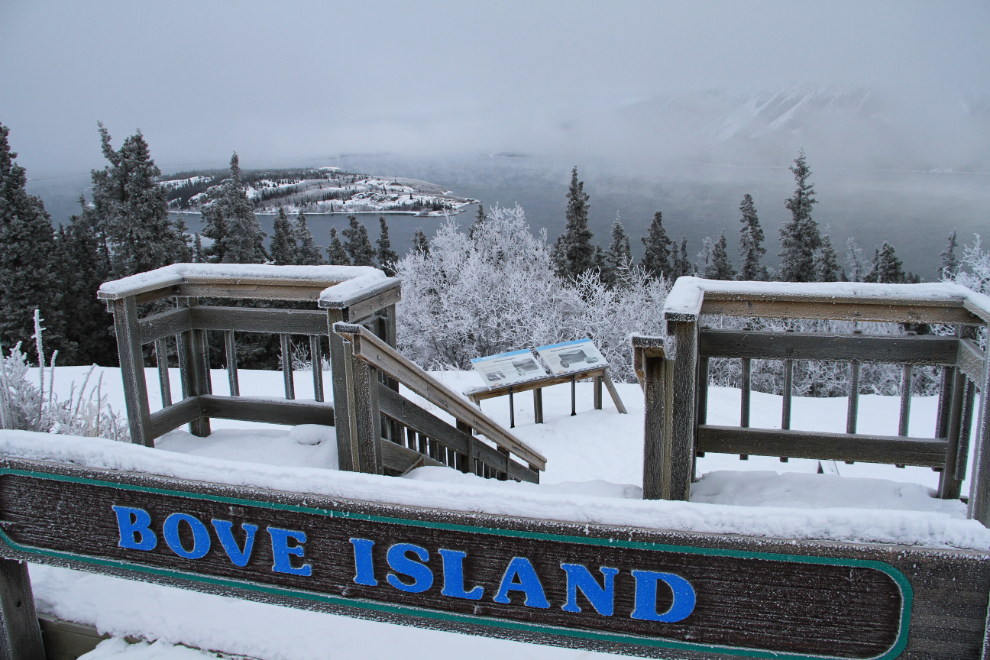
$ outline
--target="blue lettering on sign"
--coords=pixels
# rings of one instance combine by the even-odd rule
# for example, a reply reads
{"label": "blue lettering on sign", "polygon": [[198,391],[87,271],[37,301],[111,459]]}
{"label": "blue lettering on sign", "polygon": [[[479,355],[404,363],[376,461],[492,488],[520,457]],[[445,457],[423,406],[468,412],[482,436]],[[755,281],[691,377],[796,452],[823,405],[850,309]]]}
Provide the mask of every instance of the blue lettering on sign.
{"label": "blue lettering on sign", "polygon": [[351,538],[350,541],[354,546],[355,558],[355,573],[354,582],[358,584],[369,586],[377,586],[378,583],[374,576],[374,569],[372,555],[372,548],[375,542],[367,539]]}
{"label": "blue lettering on sign", "polygon": [[[686,618],[693,612],[696,602],[696,594],[690,583],[680,576],[670,573],[633,570],[631,572],[636,581],[635,596],[635,608],[630,617],[634,619],[671,623],[680,621]],[[671,588],[673,595],[673,601],[668,611],[662,614],[656,613],[656,606],[657,584],[660,580],[664,582]]]}
{"label": "blue lettering on sign", "polygon": [[473,600],[480,600],[484,592],[483,586],[477,585],[471,591],[467,592],[464,587],[463,564],[466,553],[442,548],[438,550],[443,562],[444,585],[441,593],[449,597]]}
{"label": "blue lettering on sign", "polygon": [[497,593],[493,600],[498,603],[509,604],[510,600],[507,594],[511,591],[522,591],[527,596],[523,604],[529,607],[545,609],[549,607],[542,585],[530,560],[524,557],[514,557],[510,562],[503,577]]}
{"label": "blue lettering on sign", "polygon": [[145,551],[152,551],[157,545],[157,537],[149,528],[151,521],[150,515],[143,509],[113,505],[112,508],[116,515],[120,538],[119,546],[123,548]]}
{"label": "blue lettering on sign", "polygon": [[565,611],[577,613],[582,611],[576,601],[578,588],[579,588],[598,613],[603,616],[612,616],[614,609],[614,577],[619,572],[617,568],[599,567],[604,579],[604,586],[600,586],[596,580],[585,566],[577,564],[561,564],[561,568],[567,573],[567,598],[565,604],[561,607]]}
{"label": "blue lettering on sign", "polygon": [[[173,513],[165,521],[163,528],[163,536],[168,546],[176,555],[188,559],[199,559],[206,555],[210,548],[211,542],[207,528],[200,520],[193,516],[182,513]],[[182,545],[178,530],[181,522],[187,523],[192,530],[193,538],[193,548],[187,551]]]}
{"label": "blue lettering on sign", "polygon": [[389,584],[402,591],[414,593],[419,593],[427,590],[432,586],[434,578],[432,572],[425,564],[417,562],[408,557],[407,553],[412,552],[423,562],[427,562],[429,558],[428,552],[422,547],[406,543],[400,543],[390,547],[387,553],[387,562],[393,570],[414,580],[411,584],[407,584],[391,573],[386,577]]}
{"label": "blue lettering on sign", "polygon": [[232,522],[223,520],[213,519],[212,524],[224,550],[232,562],[239,567],[246,567],[252,553],[255,535],[258,528],[257,525],[243,522],[241,526],[246,535],[243,551],[238,547],[232,533]]}
{"label": "blue lettering on sign", "polygon": [[[294,531],[268,526],[267,530],[271,538],[274,563],[272,569],[275,572],[304,576],[310,576],[312,571],[311,564],[305,563],[298,567],[293,567],[291,563],[291,556],[304,557],[304,549],[303,545],[306,541],[306,534],[301,531]],[[296,541],[298,545],[288,546],[289,539]]]}

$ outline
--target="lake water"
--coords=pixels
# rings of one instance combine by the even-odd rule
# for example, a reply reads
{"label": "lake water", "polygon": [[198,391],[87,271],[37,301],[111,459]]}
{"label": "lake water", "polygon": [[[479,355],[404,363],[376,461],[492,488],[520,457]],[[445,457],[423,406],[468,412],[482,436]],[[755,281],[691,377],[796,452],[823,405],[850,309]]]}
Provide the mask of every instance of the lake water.
{"label": "lake water", "polygon": [[[746,192],[753,196],[767,239],[767,264],[778,263],[779,227],[790,217],[783,201],[794,192],[794,179],[786,167],[725,167],[683,162],[641,168],[628,163],[547,157],[478,157],[453,160],[367,156],[300,162],[297,166],[334,165],[350,171],[414,178],[441,184],[458,195],[480,199],[485,206],[521,204],[534,231],[545,227],[551,243],[563,229],[570,170],[576,164],[590,199],[590,225],[596,240],[607,246],[609,230],[617,212],[631,237],[634,256],[642,256],[640,237],[645,236],[655,210],[662,210],[668,235],[678,241],[686,236],[692,260],[700,249],[704,237],[726,232],[733,262],[738,265],[739,203]],[[823,229],[827,226],[844,265],[846,237],[854,236],[869,258],[884,239],[892,242],[907,268],[928,280],[935,278],[947,234],[957,228],[961,243],[972,243],[973,233],[990,234],[990,173],[966,174],[818,169],[809,155],[818,201],[813,215]],[[76,177],[55,182],[30,182],[28,191],[41,195],[56,224],[79,209],[75,201],[89,183],[88,177]],[[393,249],[403,255],[410,247],[413,234],[420,227],[429,237],[446,221],[442,218],[386,214]],[[307,215],[315,239],[322,247],[328,243],[331,226],[340,230],[347,225],[346,215]],[[378,214],[360,214],[359,219],[367,225],[372,242],[378,237]],[[474,206],[455,217],[465,229],[474,220]],[[198,216],[185,215],[190,231],[202,230]],[[271,235],[272,216],[259,216],[263,227]]]}

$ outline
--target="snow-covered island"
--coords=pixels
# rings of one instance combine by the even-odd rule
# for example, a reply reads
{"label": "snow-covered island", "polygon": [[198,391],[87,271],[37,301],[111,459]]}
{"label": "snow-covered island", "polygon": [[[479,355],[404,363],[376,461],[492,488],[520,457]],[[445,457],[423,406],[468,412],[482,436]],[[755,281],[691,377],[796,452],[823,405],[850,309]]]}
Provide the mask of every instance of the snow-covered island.
{"label": "snow-covered island", "polygon": [[[274,215],[280,206],[288,213],[344,214],[373,213],[406,214],[421,216],[440,216],[459,213],[479,200],[455,195],[439,184],[399,177],[387,177],[345,172],[335,166],[315,169],[255,170],[241,172],[247,195],[255,204],[255,213],[263,215]],[[162,179],[160,183],[168,192],[169,207],[172,212],[198,213],[209,200],[212,190],[230,175],[226,170],[179,173]]]}

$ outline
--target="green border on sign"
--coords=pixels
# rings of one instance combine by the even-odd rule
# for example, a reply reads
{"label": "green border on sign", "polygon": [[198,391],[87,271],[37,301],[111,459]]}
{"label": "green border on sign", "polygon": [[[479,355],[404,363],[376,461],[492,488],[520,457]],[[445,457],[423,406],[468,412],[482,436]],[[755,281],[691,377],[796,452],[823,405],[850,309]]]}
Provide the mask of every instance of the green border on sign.
{"label": "green border on sign", "polygon": [[[268,502],[102,481],[94,479],[0,467],[0,476],[12,475],[208,501],[381,523],[473,533],[590,545],[702,555],[853,567],[877,570],[891,577],[899,587],[902,595],[902,609],[897,639],[886,653],[866,660],[890,660],[899,656],[907,644],[913,590],[907,578],[896,568],[881,561],[756,552],[570,536],[403,519]],[[698,652],[707,651],[752,658],[771,658],[777,660],[829,659],[835,657],[769,651],[649,638],[634,635],[570,629],[547,625],[514,622],[400,605],[394,605],[259,584],[227,578],[220,578],[150,567],[112,559],[102,559],[60,551],[48,550],[17,544],[0,528],[0,539],[17,551],[102,566],[114,567],[153,575],[269,594],[399,615],[609,642]]]}

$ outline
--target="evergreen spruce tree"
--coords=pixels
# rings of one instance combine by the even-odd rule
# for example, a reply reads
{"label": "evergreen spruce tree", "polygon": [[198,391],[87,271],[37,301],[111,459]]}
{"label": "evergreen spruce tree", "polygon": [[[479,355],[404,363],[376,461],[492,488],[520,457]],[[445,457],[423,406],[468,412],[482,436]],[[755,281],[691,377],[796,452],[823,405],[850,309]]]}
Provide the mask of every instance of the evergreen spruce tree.
{"label": "evergreen spruce tree", "polygon": [[955,249],[957,246],[957,233],[954,229],[948,237],[948,244],[945,250],[941,254],[941,262],[939,272],[940,279],[947,280],[953,279],[959,271],[959,262],[955,255]]}
{"label": "evergreen spruce tree", "polygon": [[616,219],[613,223],[611,230],[612,241],[604,256],[604,264],[610,278],[605,282],[611,286],[615,286],[621,281],[623,276],[632,266],[632,257],[629,237],[626,233],[617,212]]}
{"label": "evergreen spruce tree", "polygon": [[655,213],[649,229],[648,236],[641,239],[646,248],[642,262],[642,266],[648,275],[655,277],[663,276],[669,280],[675,279],[671,277],[673,268],[671,262],[672,241],[668,238],[662,225],[662,213],[658,209]]}
{"label": "evergreen spruce tree", "polygon": [[93,208],[87,207],[85,199],[80,197],[81,214],[71,216],[68,227],[61,226],[57,232],[56,253],[59,273],[63,288],[61,311],[72,322],[66,324],[65,332],[67,341],[75,345],[75,355],[71,358],[60,353],[59,363],[98,364],[104,366],[114,366],[118,363],[117,346],[111,333],[112,317],[107,313],[105,304],[97,299],[97,292],[101,284],[110,278],[110,264],[107,254],[102,248],[98,227],[99,221]]}
{"label": "evergreen spruce tree", "polygon": [[682,237],[679,254],[674,254],[672,260],[672,269],[670,281],[673,282],[679,277],[692,275],[693,269],[688,255],[687,242],[686,237]]}
{"label": "evergreen spruce tree", "polygon": [[856,282],[865,281],[864,278],[868,275],[869,270],[862,254],[862,250],[854,238],[850,237],[847,240],[847,260],[850,270],[848,275],[849,281]]}
{"label": "evergreen spruce tree", "polygon": [[341,232],[345,240],[344,248],[354,266],[375,266],[376,253],[371,243],[366,226],[358,222],[355,215],[348,216],[349,226]]}
{"label": "evergreen spruce tree", "polygon": [[739,280],[758,281],[764,281],[768,279],[767,268],[759,264],[767,249],[763,246],[764,236],[751,195],[745,194],[739,208],[742,214],[741,222],[743,226],[740,231],[740,242],[742,261],[739,273]]}
{"label": "evergreen spruce tree", "polygon": [[815,263],[816,281],[823,282],[837,282],[841,280],[842,271],[838,263],[838,256],[832,244],[829,234],[826,232],[822,240],[822,247],[815,259]]}
{"label": "evergreen spruce tree", "polygon": [[872,269],[864,280],[865,282],[888,283],[907,283],[907,277],[903,269],[903,263],[896,255],[895,249],[886,240],[876,252]]}
{"label": "evergreen spruce tree", "polygon": [[195,233],[194,241],[193,254],[192,253],[193,262],[197,263],[201,263],[204,261],[204,257],[201,237],[199,233]]}
{"label": "evergreen spruce tree", "polygon": [[211,193],[211,200],[202,210],[203,221],[207,224],[202,233],[215,242],[205,251],[211,262],[219,263],[263,263],[269,259],[263,243],[266,234],[262,231],[254,211],[254,205],[248,198],[244,185],[241,181],[238,155],[235,151],[230,162],[230,177]]}
{"label": "evergreen spruce tree", "polygon": [[327,248],[328,256],[328,263],[331,265],[351,265],[351,261],[339,237],[335,227],[331,227],[330,234],[330,242]]}
{"label": "evergreen spruce tree", "polygon": [[18,342],[23,342],[23,351],[37,361],[31,337],[34,333],[33,320],[34,309],[38,309],[45,322],[45,345],[50,350],[58,349],[65,358],[73,347],[66,341],[64,319],[60,306],[63,296],[63,283],[58,275],[55,234],[41,198],[26,193],[26,171],[13,161],[18,154],[11,152],[8,141],[9,128],[0,124],[0,343],[6,353]]}
{"label": "evergreen spruce tree", "polygon": [[398,260],[398,254],[391,248],[385,216],[380,216],[380,235],[376,242],[377,248],[377,258],[379,268],[389,276],[394,276],[396,271],[394,267]]}
{"label": "evergreen spruce tree", "polygon": [[102,170],[92,170],[93,203],[101,231],[106,237],[110,250],[112,276],[116,278],[152,270],[188,258],[188,250],[182,228],[171,221],[168,211],[167,192],[156,181],[162,174],[150,156],[150,150],[140,131],[126,139],[119,150],[113,150],[109,131],[100,122],[99,126],[103,155],[111,163]]}
{"label": "evergreen spruce tree", "polygon": [[298,245],[298,254],[297,263],[304,265],[319,265],[323,263],[321,248],[315,242],[311,232],[308,228],[305,215],[301,209],[295,221],[293,229]]}
{"label": "evergreen spruce tree", "polygon": [[785,201],[786,208],[792,212],[792,218],[780,230],[782,250],[781,257],[780,278],[785,281],[802,282],[815,281],[815,252],[821,245],[821,239],[817,223],[811,217],[812,208],[817,201],[813,184],[808,182],[811,172],[807,165],[805,155],[802,148],[790,169],[794,175],[797,185],[794,195]]}
{"label": "evergreen spruce tree", "polygon": [[588,226],[589,196],[583,190],[583,182],[578,180],[577,167],[572,169],[572,179],[566,196],[568,200],[565,232],[558,237],[552,252],[552,256],[558,276],[568,278],[575,278],[594,266],[595,250],[591,243],[593,235]]}
{"label": "evergreen spruce tree", "polygon": [[469,237],[474,240],[476,232],[478,231],[487,219],[484,209],[483,204],[479,202],[479,204],[475,220],[472,224],[469,230]]}
{"label": "evergreen spruce tree", "polygon": [[420,255],[429,256],[430,250],[429,242],[425,234],[421,228],[417,228],[412,239],[414,253]]}
{"label": "evergreen spruce tree", "polygon": [[273,234],[271,243],[269,247],[271,259],[278,265],[293,265],[297,263],[299,250],[293,229],[283,207],[279,206],[273,225]]}
{"label": "evergreen spruce tree", "polygon": [[704,277],[708,279],[725,280],[732,280],[736,278],[736,272],[731,265],[727,250],[727,241],[723,230],[718,240],[713,242],[706,238],[706,243],[710,243],[710,258],[704,273]]}

